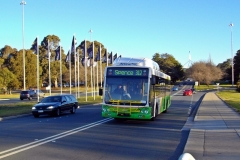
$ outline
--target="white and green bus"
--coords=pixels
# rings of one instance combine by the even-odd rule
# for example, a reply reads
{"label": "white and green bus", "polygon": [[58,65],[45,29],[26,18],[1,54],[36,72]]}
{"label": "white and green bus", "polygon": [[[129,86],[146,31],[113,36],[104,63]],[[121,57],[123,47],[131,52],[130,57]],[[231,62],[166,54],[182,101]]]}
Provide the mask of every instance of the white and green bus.
{"label": "white and green bus", "polygon": [[132,58],[118,57],[114,62],[112,66],[106,67],[104,74],[104,88],[99,90],[99,94],[103,96],[102,111],[102,117],[111,117],[117,119],[149,119],[154,120],[161,112],[166,112],[169,107],[171,103],[171,99],[170,94],[171,88],[170,83],[171,77],[168,75],[160,71],[159,65],[151,59],[143,58]]}

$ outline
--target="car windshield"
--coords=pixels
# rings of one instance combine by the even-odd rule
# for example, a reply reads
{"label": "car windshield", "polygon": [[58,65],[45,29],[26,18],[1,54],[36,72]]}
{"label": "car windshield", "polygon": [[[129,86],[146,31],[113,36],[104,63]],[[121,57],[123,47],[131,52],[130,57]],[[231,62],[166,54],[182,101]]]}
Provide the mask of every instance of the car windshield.
{"label": "car windshield", "polygon": [[42,100],[41,103],[45,103],[56,102],[61,102],[61,96],[55,96],[51,97],[47,97]]}

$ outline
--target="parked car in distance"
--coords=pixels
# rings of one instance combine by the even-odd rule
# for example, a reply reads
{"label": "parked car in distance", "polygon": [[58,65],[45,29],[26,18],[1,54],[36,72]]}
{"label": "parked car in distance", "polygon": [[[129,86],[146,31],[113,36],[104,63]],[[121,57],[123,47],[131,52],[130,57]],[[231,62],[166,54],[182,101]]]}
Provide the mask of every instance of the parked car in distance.
{"label": "parked car in distance", "polygon": [[45,97],[45,93],[40,90],[24,90],[20,92],[20,100],[26,99],[30,100],[34,98],[37,98],[39,95],[40,99],[41,97]]}
{"label": "parked car in distance", "polygon": [[31,96],[31,93],[32,95],[31,90],[24,90],[20,92],[20,100],[27,99],[31,100],[30,94]]}
{"label": "parked car in distance", "polygon": [[44,98],[45,97],[45,93],[43,91],[39,90],[33,90],[34,92],[35,93],[31,95],[33,99],[34,98],[37,98],[38,95],[40,98]]}
{"label": "parked car in distance", "polygon": [[192,94],[192,90],[190,89],[186,89],[185,91],[184,89],[183,96],[191,96]]}
{"label": "parked car in distance", "polygon": [[178,91],[178,87],[176,86],[175,85],[172,89],[172,91]]}
{"label": "parked car in distance", "polygon": [[78,107],[78,102],[76,98],[72,95],[71,94],[67,94],[65,95],[55,95],[46,97],[32,107],[32,113],[35,118],[39,117],[39,116],[44,114],[60,116],[61,112],[70,111],[70,113],[74,114],[76,110],[79,106]]}

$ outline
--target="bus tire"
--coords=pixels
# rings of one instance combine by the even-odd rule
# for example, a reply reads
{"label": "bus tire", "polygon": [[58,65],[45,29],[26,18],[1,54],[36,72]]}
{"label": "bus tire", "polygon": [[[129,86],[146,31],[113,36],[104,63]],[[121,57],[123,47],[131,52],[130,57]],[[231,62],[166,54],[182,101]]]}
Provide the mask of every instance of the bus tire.
{"label": "bus tire", "polygon": [[163,111],[163,113],[167,113],[167,109]]}

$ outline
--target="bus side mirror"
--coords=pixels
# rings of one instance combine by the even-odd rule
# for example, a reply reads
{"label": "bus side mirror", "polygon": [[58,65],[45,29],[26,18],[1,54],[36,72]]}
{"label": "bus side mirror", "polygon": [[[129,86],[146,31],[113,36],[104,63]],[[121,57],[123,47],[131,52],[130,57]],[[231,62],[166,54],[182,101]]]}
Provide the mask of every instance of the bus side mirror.
{"label": "bus side mirror", "polygon": [[101,87],[99,90],[99,96],[102,96],[103,94],[103,89]]}

